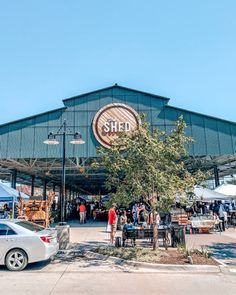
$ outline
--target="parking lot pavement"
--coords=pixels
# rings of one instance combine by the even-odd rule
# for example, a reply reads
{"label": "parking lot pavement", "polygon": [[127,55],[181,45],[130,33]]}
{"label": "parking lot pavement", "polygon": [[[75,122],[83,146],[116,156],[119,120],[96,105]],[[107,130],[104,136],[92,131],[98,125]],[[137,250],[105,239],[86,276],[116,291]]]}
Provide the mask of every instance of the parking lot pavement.
{"label": "parking lot pavement", "polygon": [[0,279],[1,289],[4,290],[4,294],[11,295],[19,294],[20,295],[39,295],[76,294],[85,295],[101,294],[106,295],[111,294],[118,295],[131,294],[140,295],[146,294],[150,295],[155,294],[183,295],[188,294],[195,295],[207,295],[211,294],[218,295],[230,295],[234,293],[236,282],[236,275],[216,274],[186,274],[170,273],[138,272],[115,271],[111,269],[106,271],[98,271],[98,267],[92,271],[86,270],[86,265],[83,271],[76,269],[74,264],[68,264],[65,269],[50,271],[41,271],[31,270],[15,273],[4,271],[0,271]]}
{"label": "parking lot pavement", "polygon": [[[148,294],[159,294],[163,295],[168,294],[182,295],[189,294],[193,295],[218,294],[231,295],[236,286],[236,266],[231,265],[231,272],[221,273],[186,273],[174,272],[170,273],[156,270],[119,264],[114,261],[102,259],[87,258],[83,256],[83,247],[81,243],[89,245],[100,245],[108,243],[109,237],[105,230],[105,224],[98,224],[92,227],[84,226],[71,226],[71,239],[78,251],[71,251],[57,255],[52,262],[42,262],[29,265],[23,272],[9,272],[4,267],[0,267],[0,279],[1,289],[8,295],[19,294],[30,295],[68,294],[86,294],[90,295],[97,294],[127,294],[131,295]],[[187,236],[187,243],[193,247],[204,245],[218,245],[222,242],[226,243],[227,250],[231,249],[229,246],[236,241],[231,235],[235,233],[231,231],[230,235],[219,234],[209,235],[197,235]]]}

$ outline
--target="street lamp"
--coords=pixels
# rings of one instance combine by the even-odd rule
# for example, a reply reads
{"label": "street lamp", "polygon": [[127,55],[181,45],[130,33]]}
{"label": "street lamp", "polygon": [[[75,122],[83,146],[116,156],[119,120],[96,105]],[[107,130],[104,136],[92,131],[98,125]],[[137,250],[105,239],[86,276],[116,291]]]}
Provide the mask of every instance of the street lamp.
{"label": "street lamp", "polygon": [[63,222],[65,218],[65,170],[66,150],[66,135],[73,136],[73,140],[70,141],[71,144],[83,144],[86,142],[82,139],[82,135],[78,132],[72,133],[68,133],[67,130],[67,123],[65,119],[63,123],[61,126],[57,132],[57,133],[50,132],[48,135],[48,139],[44,141],[44,144],[52,145],[56,145],[60,143],[59,142],[56,138],[58,136],[62,136],[62,143],[63,147],[62,152],[62,173],[61,186],[60,207],[61,208],[60,213],[60,221]]}

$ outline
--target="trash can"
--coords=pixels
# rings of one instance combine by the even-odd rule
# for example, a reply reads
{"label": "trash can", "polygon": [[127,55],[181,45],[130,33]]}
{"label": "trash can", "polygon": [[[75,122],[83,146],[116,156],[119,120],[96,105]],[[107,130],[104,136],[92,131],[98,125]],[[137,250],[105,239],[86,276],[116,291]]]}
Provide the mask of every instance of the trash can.
{"label": "trash can", "polygon": [[58,242],[59,242],[59,249],[62,250],[67,249],[69,243],[70,233],[70,226],[65,222],[59,222],[57,226],[56,226]]}
{"label": "trash can", "polygon": [[171,233],[172,247],[177,247],[179,245],[185,246],[186,245],[185,236],[185,226],[182,226],[176,225],[171,227]]}

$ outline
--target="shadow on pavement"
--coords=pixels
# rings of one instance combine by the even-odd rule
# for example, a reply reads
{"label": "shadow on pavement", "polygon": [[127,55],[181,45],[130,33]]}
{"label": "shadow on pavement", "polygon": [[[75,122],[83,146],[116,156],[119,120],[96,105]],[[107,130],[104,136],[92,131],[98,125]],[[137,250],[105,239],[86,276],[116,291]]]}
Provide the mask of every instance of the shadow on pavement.
{"label": "shadow on pavement", "polygon": [[234,260],[235,265],[236,263],[236,243],[216,243],[209,246],[208,247],[211,251],[212,252],[214,257],[218,259],[227,260]]}
{"label": "shadow on pavement", "polygon": [[[37,262],[28,264],[26,268],[22,271],[42,270],[43,269],[50,264],[50,260],[46,260],[48,261]],[[8,271],[8,269],[4,266],[1,265],[0,268],[0,272]],[[11,272],[14,273],[14,271]]]}
{"label": "shadow on pavement", "polygon": [[67,224],[74,228],[75,227],[85,228],[88,227],[92,228],[92,227],[96,228],[98,227],[102,227],[106,228],[107,224],[107,222],[94,221],[90,220],[83,224],[79,224],[81,223],[77,220],[70,220],[72,221],[68,221]]}

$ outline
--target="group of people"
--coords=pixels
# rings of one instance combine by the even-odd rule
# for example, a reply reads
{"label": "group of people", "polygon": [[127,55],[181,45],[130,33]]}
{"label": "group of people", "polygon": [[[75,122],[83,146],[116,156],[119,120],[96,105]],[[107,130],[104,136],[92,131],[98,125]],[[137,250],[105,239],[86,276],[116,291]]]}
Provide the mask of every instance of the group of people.
{"label": "group of people", "polygon": [[190,212],[193,214],[213,214],[215,219],[220,220],[221,231],[225,231],[227,224],[228,220],[228,216],[236,209],[235,204],[234,202],[230,202],[226,203],[224,201],[218,200],[220,201],[215,201],[210,203],[204,202],[195,202],[191,208]]}
{"label": "group of people", "polygon": [[[150,225],[150,227],[153,223],[153,213],[148,211],[148,210],[143,203],[138,203],[140,204],[135,203],[132,207],[131,213],[132,213],[131,217],[130,219],[127,215],[127,211],[123,210],[119,216],[116,210],[116,204],[113,204],[111,208],[109,209],[108,214],[108,230],[110,233],[110,244],[113,244],[114,242],[117,226],[118,221],[119,221],[120,229],[123,231],[128,230],[135,227],[138,224],[143,226],[144,227]],[[159,224],[160,220],[160,216],[157,212],[156,217],[156,223]]]}
{"label": "group of people", "polygon": [[147,210],[146,209],[145,205],[142,203],[135,203],[132,208],[132,213],[133,221],[134,225],[139,224],[141,222],[146,222],[148,223],[149,214]]}
{"label": "group of people", "polygon": [[[114,243],[117,226],[118,217],[116,211],[116,204],[112,204],[112,205],[108,212],[108,223],[110,234],[110,244],[113,245]],[[133,227],[133,223],[132,223],[130,218],[127,217],[126,211],[125,209],[122,213],[122,214],[120,217],[121,230],[124,230],[129,229]]]}

